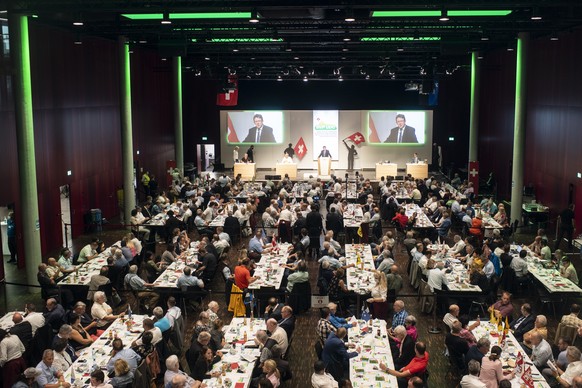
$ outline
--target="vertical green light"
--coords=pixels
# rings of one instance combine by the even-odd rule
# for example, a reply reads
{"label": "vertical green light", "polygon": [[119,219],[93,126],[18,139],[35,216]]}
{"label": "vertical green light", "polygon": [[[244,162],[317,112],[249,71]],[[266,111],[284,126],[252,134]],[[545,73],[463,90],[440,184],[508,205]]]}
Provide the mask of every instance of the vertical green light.
{"label": "vertical green light", "polygon": [[21,213],[22,229],[22,236],[24,244],[24,259],[26,263],[27,280],[29,284],[36,284],[37,267],[42,257],[41,247],[37,181],[35,151],[31,74],[30,51],[29,43],[28,22],[27,16],[11,14],[9,20],[11,54],[14,71],[13,85],[15,104],[16,131],[19,171],[20,204],[16,211]]}
{"label": "vertical green light", "polygon": [[470,128],[469,145],[469,161],[478,161],[478,133],[479,135],[478,127],[479,123],[480,83],[480,61],[478,58],[478,52],[472,52],[471,67],[471,80],[470,103],[470,123],[469,130]]}
{"label": "vertical green light", "polygon": [[173,58],[173,80],[174,102],[174,118],[175,140],[175,151],[176,165],[182,174],[184,173],[183,127],[182,104],[182,64],[181,57],[178,56]]}
{"label": "vertical green light", "polygon": [[525,130],[526,108],[526,86],[527,76],[526,72],[529,37],[529,33],[519,33],[518,37],[516,59],[515,103],[514,133],[513,146],[512,185],[511,190],[511,221],[521,220],[522,213],[523,191],[525,156]]}
{"label": "vertical green light", "polygon": [[124,199],[124,207],[123,211],[124,217],[124,222],[128,224],[131,217],[131,210],[135,208],[136,200],[133,188],[134,177],[133,154],[132,122],[131,75],[129,46],[125,37],[119,37],[118,45],[119,49],[120,73],[120,116],[122,148],[122,165],[123,177]]}

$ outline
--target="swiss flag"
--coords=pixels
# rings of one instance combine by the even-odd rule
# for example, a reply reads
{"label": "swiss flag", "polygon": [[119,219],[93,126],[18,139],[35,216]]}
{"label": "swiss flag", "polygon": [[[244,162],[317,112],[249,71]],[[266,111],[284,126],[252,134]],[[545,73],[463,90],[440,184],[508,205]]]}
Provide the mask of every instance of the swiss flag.
{"label": "swiss flag", "polygon": [[522,380],[527,388],[533,388],[534,386],[534,382],[532,377],[531,368],[529,365],[525,368],[523,375],[522,376]]}
{"label": "swiss flag", "polygon": [[228,141],[231,143],[239,143],[239,140],[236,132],[234,129],[234,127],[231,119],[229,115],[227,115],[228,119]]}
{"label": "swiss flag", "polygon": [[294,148],[295,153],[299,159],[300,161],[305,156],[307,152],[307,148],[305,143],[302,137],[301,136],[299,140],[297,143]]}
{"label": "swiss flag", "polygon": [[473,183],[474,192],[475,198],[478,194],[479,186],[479,162],[477,161],[470,161],[469,164],[468,177],[468,181]]}
{"label": "swiss flag", "polygon": [[356,132],[347,138],[348,139],[355,143],[355,145],[357,145],[365,141],[364,137],[360,132]]}
{"label": "swiss flag", "polygon": [[221,92],[217,93],[217,100],[216,104],[219,106],[236,106],[238,101],[238,79],[236,75],[228,75],[228,84],[232,87],[234,87],[234,90],[229,90],[225,92]]}

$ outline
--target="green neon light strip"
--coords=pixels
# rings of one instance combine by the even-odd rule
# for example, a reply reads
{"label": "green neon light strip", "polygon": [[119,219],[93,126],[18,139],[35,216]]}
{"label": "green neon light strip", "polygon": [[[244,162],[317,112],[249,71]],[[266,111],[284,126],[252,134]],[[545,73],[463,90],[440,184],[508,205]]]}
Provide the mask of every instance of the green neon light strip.
{"label": "green neon light strip", "polygon": [[[437,24],[427,26],[425,23],[421,25],[406,25],[406,28],[413,29],[429,28],[436,30],[444,30],[473,29],[475,26],[463,25]],[[389,30],[392,29],[396,29],[401,30],[403,26],[399,25],[397,26],[393,25],[385,26],[368,26],[365,28],[372,29],[376,29],[381,30],[385,29]]]}
{"label": "green neon light strip", "polygon": [[[170,13],[169,16],[170,19],[250,19],[252,13],[248,12],[224,12],[222,13]],[[159,13],[146,13],[144,14],[122,14],[123,17],[133,20],[163,20],[163,14]]]}
{"label": "green neon light strip", "polygon": [[216,38],[208,40],[208,42],[215,43],[254,43],[275,42],[283,42],[283,39],[279,38],[280,39],[262,38]]}
{"label": "green neon light strip", "polygon": [[441,15],[441,11],[437,10],[434,11],[430,10],[424,10],[420,11],[412,10],[404,10],[400,11],[372,11],[372,17],[438,17]]}
{"label": "green neon light strip", "polygon": [[366,42],[375,42],[398,41],[439,41],[442,39],[439,37],[419,37],[415,39],[414,37],[362,37],[359,41]]}
{"label": "green neon light strip", "polygon": [[448,17],[486,17],[505,16],[509,15],[513,10],[448,10]]}
{"label": "green neon light strip", "polygon": [[[441,17],[441,10],[402,10],[400,11],[372,11],[372,17],[386,17],[390,18],[411,17]],[[506,16],[512,12],[511,10],[448,10],[448,17],[491,17]]]}

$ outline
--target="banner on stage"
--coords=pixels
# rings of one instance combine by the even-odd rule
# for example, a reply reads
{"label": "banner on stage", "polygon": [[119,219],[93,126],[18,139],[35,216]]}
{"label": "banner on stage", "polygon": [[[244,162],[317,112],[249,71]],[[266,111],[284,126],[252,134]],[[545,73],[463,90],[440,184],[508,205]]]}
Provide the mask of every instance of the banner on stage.
{"label": "banner on stage", "polygon": [[339,149],[338,145],[339,133],[339,111],[335,110],[315,110],[313,113],[313,160],[317,159],[324,145],[330,153],[332,160],[338,160],[339,156]]}

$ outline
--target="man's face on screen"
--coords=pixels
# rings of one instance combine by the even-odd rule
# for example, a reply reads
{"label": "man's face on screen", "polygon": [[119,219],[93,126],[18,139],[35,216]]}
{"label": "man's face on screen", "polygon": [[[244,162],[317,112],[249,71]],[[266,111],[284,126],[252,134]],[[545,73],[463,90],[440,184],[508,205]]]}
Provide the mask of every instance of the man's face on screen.
{"label": "man's face on screen", "polygon": [[263,123],[263,122],[262,118],[256,117],[255,119],[254,117],[254,122],[256,127],[258,128],[262,127]]}
{"label": "man's face on screen", "polygon": [[397,125],[399,128],[403,128],[404,127],[406,122],[404,118],[398,117],[396,120]]}

